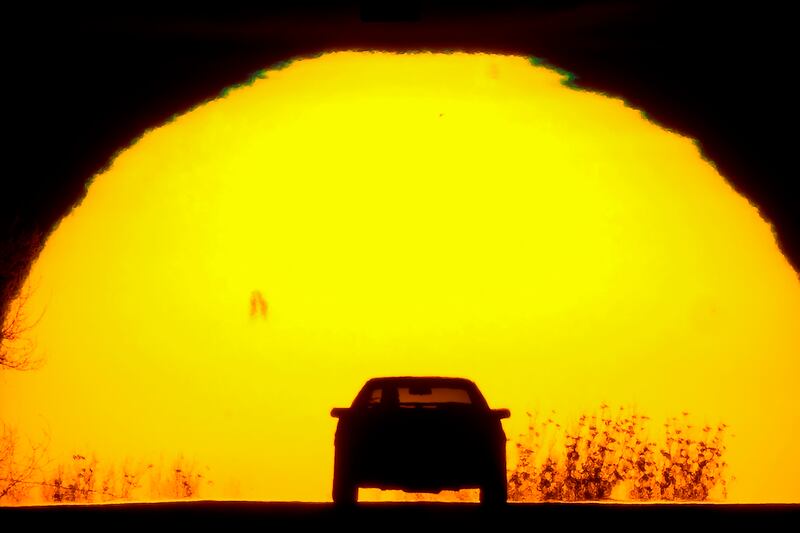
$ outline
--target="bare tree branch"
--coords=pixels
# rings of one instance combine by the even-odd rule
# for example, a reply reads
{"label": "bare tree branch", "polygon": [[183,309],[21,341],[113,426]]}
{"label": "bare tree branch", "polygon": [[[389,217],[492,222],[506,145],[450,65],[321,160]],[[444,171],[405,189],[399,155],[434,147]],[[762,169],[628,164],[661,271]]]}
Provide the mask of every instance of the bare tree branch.
{"label": "bare tree branch", "polygon": [[30,451],[23,457],[19,448],[19,438],[16,431],[3,423],[0,438],[0,502],[5,500],[20,501],[25,499],[27,488],[38,483],[33,481],[40,469],[46,446],[41,444],[30,443]]}
{"label": "bare tree branch", "polygon": [[22,218],[18,215],[12,217],[9,224],[0,224],[0,370],[8,369],[25,370],[34,368],[38,363],[32,356],[34,349],[33,342],[27,334],[35,324],[28,321],[26,309],[30,294],[30,288],[25,288],[25,282],[28,277],[33,261],[41,251],[44,241],[44,233],[37,228],[30,227],[22,223]]}
{"label": "bare tree branch", "polygon": [[41,316],[32,322],[27,315],[26,310],[30,295],[29,289],[24,289],[11,304],[0,328],[0,370],[33,370],[40,367],[42,360],[34,356],[35,348],[35,343],[30,335],[31,330],[40,322]]}

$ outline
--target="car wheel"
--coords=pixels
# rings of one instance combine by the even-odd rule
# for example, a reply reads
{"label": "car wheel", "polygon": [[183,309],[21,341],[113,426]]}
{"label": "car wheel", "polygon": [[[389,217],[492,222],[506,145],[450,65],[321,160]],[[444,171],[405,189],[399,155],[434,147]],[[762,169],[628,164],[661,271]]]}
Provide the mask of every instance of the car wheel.
{"label": "car wheel", "polygon": [[352,505],[356,503],[358,498],[358,484],[353,480],[349,465],[344,460],[343,453],[336,453],[335,457],[333,483],[332,497],[335,504],[340,505]]}
{"label": "car wheel", "polygon": [[346,480],[339,480],[335,479],[334,482],[332,495],[334,503],[338,505],[354,505],[357,501],[358,488],[356,484]]}
{"label": "car wheel", "polygon": [[480,488],[480,501],[482,505],[493,506],[502,505],[506,503],[508,498],[507,483],[503,476],[496,476],[493,480],[485,482]]}

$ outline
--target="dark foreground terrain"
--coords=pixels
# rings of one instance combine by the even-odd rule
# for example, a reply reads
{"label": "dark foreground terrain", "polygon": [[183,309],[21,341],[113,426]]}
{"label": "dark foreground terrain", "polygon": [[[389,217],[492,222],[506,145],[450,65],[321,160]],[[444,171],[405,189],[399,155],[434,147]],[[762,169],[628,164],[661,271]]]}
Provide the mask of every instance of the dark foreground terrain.
{"label": "dark foreground terrain", "polygon": [[283,503],[199,501],[192,502],[0,508],[0,526],[6,531],[18,531],[8,526],[17,525],[39,531],[39,526],[69,531],[103,530],[112,531],[146,526],[150,528],[179,527],[180,531],[211,528],[226,531],[241,529],[300,531],[361,531],[402,530],[415,533],[423,531],[496,531],[553,530],[572,531],[581,526],[599,530],[628,531],[666,530],[682,533],[686,530],[723,531],[728,528],[767,531],[800,530],[800,505],[670,504],[566,504],[558,503],[536,504],[510,504],[500,509],[485,509],[476,504],[420,503],[364,503],[350,509],[338,509],[327,503]]}

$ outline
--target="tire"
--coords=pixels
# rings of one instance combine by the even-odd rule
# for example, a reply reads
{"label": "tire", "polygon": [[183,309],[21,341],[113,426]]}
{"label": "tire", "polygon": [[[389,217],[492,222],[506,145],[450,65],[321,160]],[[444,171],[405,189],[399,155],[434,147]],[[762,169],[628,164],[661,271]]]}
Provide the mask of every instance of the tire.
{"label": "tire", "polygon": [[353,482],[334,480],[332,495],[334,504],[338,506],[351,506],[356,504],[357,502],[358,487]]}
{"label": "tire", "polygon": [[507,503],[508,495],[507,483],[503,472],[503,475],[494,475],[491,480],[488,480],[483,483],[480,488],[480,501],[483,506],[501,506]]}
{"label": "tire", "polygon": [[333,486],[332,491],[332,498],[335,505],[340,506],[345,506],[356,505],[358,498],[358,485],[353,479],[349,464],[345,459],[345,454],[336,449],[334,464]]}

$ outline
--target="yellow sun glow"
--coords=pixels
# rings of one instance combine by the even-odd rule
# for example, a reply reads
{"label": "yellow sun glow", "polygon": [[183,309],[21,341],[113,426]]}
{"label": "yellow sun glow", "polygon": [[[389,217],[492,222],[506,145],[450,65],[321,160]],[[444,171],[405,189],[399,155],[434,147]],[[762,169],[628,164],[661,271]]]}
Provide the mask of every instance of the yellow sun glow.
{"label": "yellow sun glow", "polygon": [[[701,423],[729,424],[730,501],[800,501],[799,425],[800,282],[777,247],[770,227],[701,155],[692,140],[658,127],[619,99],[565,87],[563,75],[519,57],[477,54],[405,54],[341,52],[293,62],[145,134],[93,180],[84,199],[50,237],[29,278],[31,316],[42,316],[32,333],[46,365],[32,373],[5,373],[0,394],[0,418],[30,433],[47,430],[50,455],[82,453],[113,459],[183,454],[207,468],[215,483],[203,488],[204,497],[285,500],[329,500],[335,423],[329,408],[348,405],[366,378],[378,375],[437,374],[474,378],[493,407],[512,408],[505,429],[511,439],[527,427],[526,409],[556,409],[564,418],[594,409],[601,402],[632,407],[656,420],[688,411]],[[254,290],[264,296],[266,314],[249,312]]]}

